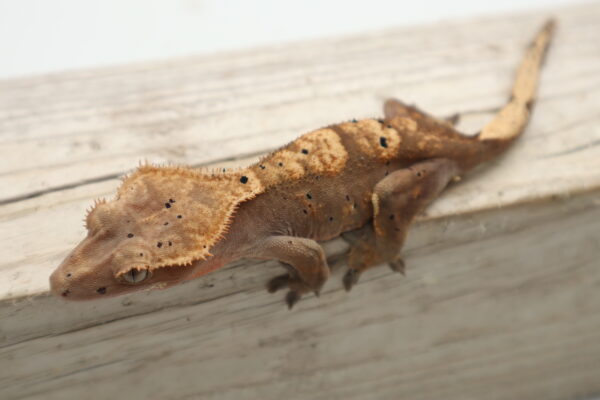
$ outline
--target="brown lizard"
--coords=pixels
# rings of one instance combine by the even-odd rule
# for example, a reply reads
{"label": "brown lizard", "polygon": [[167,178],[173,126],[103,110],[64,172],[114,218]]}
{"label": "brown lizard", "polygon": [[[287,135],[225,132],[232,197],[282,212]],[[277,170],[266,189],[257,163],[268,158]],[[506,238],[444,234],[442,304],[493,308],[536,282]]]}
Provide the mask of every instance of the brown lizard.
{"label": "brown lizard", "polygon": [[98,201],[86,218],[88,235],[66,258],[50,277],[51,291],[67,299],[80,300],[119,295],[149,288],[163,288],[204,275],[240,258],[273,259],[283,263],[289,272],[270,280],[267,289],[272,292],[287,286],[286,302],[290,308],[307,292],[319,293],[331,273],[324,252],[318,243],[351,231],[347,273],[342,281],[349,291],[366,269],[386,262],[396,271],[403,272],[405,266],[399,254],[413,218],[436,198],[449,182],[507,149],[527,126],[534,102],[539,73],[554,27],[553,21],[548,21],[529,47],[521,64],[508,102],[476,136],[465,136],[456,131],[451,120],[440,120],[394,99],[385,102],[385,119],[368,119],[335,124],[306,134],[248,167],[230,172],[219,172],[178,167],[143,166],[125,178],[113,201]]}

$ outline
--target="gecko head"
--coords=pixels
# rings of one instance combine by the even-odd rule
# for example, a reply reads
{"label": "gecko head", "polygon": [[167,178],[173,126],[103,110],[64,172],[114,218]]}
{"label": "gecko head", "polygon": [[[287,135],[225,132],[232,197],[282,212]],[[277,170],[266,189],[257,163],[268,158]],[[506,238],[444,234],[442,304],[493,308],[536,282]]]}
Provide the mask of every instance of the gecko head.
{"label": "gecko head", "polygon": [[215,244],[221,241],[238,204],[256,195],[262,188],[260,181],[248,171],[228,174],[216,174],[175,167],[142,166],[135,172],[124,178],[114,200],[98,202],[86,218],[87,235],[49,278],[52,292],[67,299],[79,299],[84,300],[124,294],[144,289],[163,288],[211,271],[222,265],[222,259],[212,254]]}
{"label": "gecko head", "polygon": [[138,221],[134,212],[117,200],[110,202],[99,202],[86,218],[87,235],[72,251],[50,277],[51,292],[68,300],[86,300],[119,295],[150,288],[166,287],[181,281],[191,272],[191,266],[157,266],[161,260],[154,239],[150,238],[148,226],[144,226],[144,220]]}

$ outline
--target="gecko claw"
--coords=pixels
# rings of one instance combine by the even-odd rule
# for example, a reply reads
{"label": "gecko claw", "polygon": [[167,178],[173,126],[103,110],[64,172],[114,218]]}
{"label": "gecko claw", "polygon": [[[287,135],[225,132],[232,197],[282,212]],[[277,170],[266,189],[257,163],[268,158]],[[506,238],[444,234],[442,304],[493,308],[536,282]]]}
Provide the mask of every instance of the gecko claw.
{"label": "gecko claw", "polygon": [[405,271],[405,263],[402,258],[388,263],[389,267],[393,270],[391,271],[397,272],[403,275],[404,276],[406,276]]}
{"label": "gecko claw", "polygon": [[358,282],[360,275],[359,271],[355,269],[349,269],[345,275],[343,279],[343,283],[346,291],[350,291],[354,285]]}
{"label": "gecko claw", "polygon": [[298,292],[294,291],[289,291],[286,296],[285,300],[288,306],[288,309],[291,310],[296,303],[300,300],[301,296]]}

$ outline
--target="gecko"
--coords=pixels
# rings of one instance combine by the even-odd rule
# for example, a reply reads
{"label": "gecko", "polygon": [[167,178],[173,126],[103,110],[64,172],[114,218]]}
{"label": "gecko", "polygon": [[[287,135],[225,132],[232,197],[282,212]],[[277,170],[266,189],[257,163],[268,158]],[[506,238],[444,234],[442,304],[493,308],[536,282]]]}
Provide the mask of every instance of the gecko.
{"label": "gecko", "polygon": [[335,124],[307,133],[249,166],[231,171],[221,171],[174,166],[143,165],[123,179],[114,199],[97,201],[85,218],[87,234],[50,276],[51,292],[68,300],[90,300],[156,288],[165,288],[203,276],[239,258],[280,261],[287,271],[266,283],[269,292],[287,289],[285,300],[290,309],[306,294],[319,294],[331,273],[321,243],[342,235],[350,244],[343,284],[349,292],[365,271],[385,263],[395,271],[404,273],[405,265],[400,252],[412,221],[453,181],[505,151],[523,132],[529,120],[535,100],[540,71],[555,27],[554,20],[544,24],[527,49],[518,69],[508,101],[476,135],[465,135],[456,130],[456,118],[439,119],[399,100],[389,99],[384,103],[384,118],[356,120]]}

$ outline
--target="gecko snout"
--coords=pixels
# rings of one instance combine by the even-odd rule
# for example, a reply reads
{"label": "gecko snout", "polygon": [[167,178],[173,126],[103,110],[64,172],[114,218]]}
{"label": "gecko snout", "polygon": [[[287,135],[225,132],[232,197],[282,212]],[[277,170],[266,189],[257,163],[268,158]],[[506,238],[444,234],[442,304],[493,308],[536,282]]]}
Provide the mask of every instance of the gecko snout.
{"label": "gecko snout", "polygon": [[57,268],[50,276],[50,292],[58,296],[68,297],[71,292],[69,288],[67,279],[73,275],[69,272],[64,272],[63,268]]}

